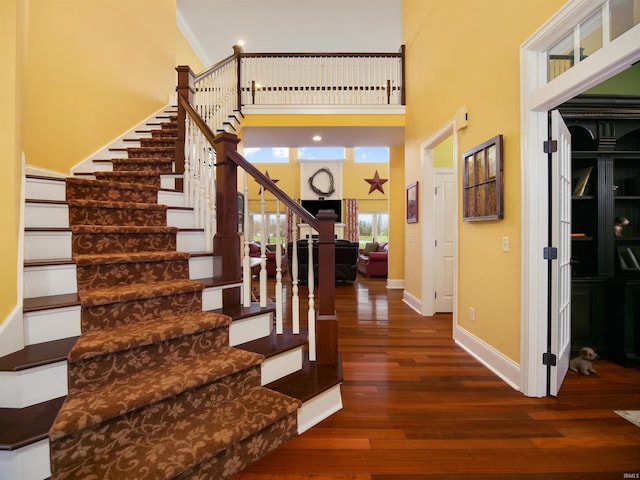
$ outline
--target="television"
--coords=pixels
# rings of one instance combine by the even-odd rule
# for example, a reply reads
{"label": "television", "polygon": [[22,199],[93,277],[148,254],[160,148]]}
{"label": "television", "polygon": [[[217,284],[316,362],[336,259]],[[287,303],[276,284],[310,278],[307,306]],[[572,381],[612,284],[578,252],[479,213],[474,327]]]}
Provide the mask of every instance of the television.
{"label": "television", "polygon": [[319,210],[333,210],[337,216],[336,223],[342,223],[342,200],[301,200],[301,206],[311,213],[314,217],[317,216]]}

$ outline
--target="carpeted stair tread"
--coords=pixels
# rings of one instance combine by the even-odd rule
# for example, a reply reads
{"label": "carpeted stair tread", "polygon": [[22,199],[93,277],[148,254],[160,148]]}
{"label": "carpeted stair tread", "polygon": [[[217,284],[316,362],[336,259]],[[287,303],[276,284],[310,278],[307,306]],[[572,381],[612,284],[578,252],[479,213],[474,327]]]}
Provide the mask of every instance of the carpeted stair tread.
{"label": "carpeted stair tread", "polygon": [[162,211],[167,211],[167,206],[163,204],[159,204],[119,201],[88,200],[84,199],[70,199],[66,201],[70,207],[99,208],[107,209],[111,208],[116,209],[133,209],[153,211],[155,210]]}
{"label": "carpeted stair tread", "polygon": [[73,225],[69,227],[73,233],[92,233],[103,234],[126,233],[178,233],[178,227],[164,226],[139,226],[123,225],[125,226],[117,225]]}
{"label": "carpeted stair tread", "polygon": [[[278,393],[256,386],[242,396],[232,400],[221,402],[217,408],[203,410],[200,414],[184,418],[168,424],[166,429],[149,435],[142,435],[135,441],[122,445],[112,451],[88,459],[85,463],[75,464],[55,473],[55,479],[87,478],[123,480],[128,479],[144,480],[151,479],[168,479],[173,478],[204,462],[214,459],[216,455],[230,447],[255,435],[259,437],[260,432],[295,414],[300,405],[299,401]],[[266,439],[259,439],[255,445],[248,445],[248,451],[261,448]]]}
{"label": "carpeted stair tread", "polygon": [[78,266],[95,265],[104,265],[134,263],[149,262],[188,259],[193,255],[187,252],[175,251],[157,252],[143,251],[145,252],[119,253],[93,254],[80,254],[73,257]]}
{"label": "carpeted stair tread", "polygon": [[127,376],[116,378],[109,382],[86,386],[82,389],[69,394],[49,432],[52,441],[70,435],[128,413],[218,380],[237,372],[243,371],[261,363],[265,357],[232,347],[223,347],[209,352],[182,359],[177,363],[159,365]]}
{"label": "carpeted stair tread", "polygon": [[120,189],[157,191],[155,187],[145,184],[135,184],[124,182],[119,182],[107,180],[96,179],[76,177],[67,177],[66,180],[67,185],[78,186],[101,186],[107,188]]}
{"label": "carpeted stair tread", "polygon": [[182,315],[162,317],[143,322],[121,325],[107,329],[96,330],[84,333],[77,341],[69,353],[67,359],[71,363],[111,353],[123,351],[142,346],[163,342],[167,340],[208,330],[229,326],[232,319],[227,316],[204,311],[200,311],[187,315]]}
{"label": "carpeted stair tread", "polygon": [[163,281],[144,284],[137,284],[79,291],[78,294],[82,307],[92,307],[116,303],[142,300],[173,295],[196,292],[201,292],[203,289],[203,284],[196,281],[185,279],[178,279],[176,280]]}

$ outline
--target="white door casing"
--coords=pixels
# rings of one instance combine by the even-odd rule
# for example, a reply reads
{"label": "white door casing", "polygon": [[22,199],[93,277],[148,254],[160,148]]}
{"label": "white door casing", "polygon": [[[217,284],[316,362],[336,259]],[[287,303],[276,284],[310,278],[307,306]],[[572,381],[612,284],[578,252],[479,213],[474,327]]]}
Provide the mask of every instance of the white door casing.
{"label": "white door casing", "polygon": [[456,212],[454,208],[455,198],[457,193],[455,179],[451,169],[436,169],[434,177],[435,183],[434,193],[435,197],[435,242],[434,247],[435,269],[435,280],[434,309],[436,313],[452,312],[454,299],[454,282],[453,278],[454,268],[455,241],[454,234],[454,225],[456,221]]}
{"label": "white door casing", "polygon": [[548,328],[546,320],[547,300],[547,266],[541,254],[548,241],[548,213],[547,162],[541,146],[548,136],[548,125],[547,112],[560,104],[626,69],[640,59],[640,25],[635,26],[551,82],[547,82],[546,52],[570,30],[589,16],[602,5],[603,0],[569,0],[563,7],[522,44],[520,49],[521,113],[521,231],[522,246],[521,279],[522,283],[520,389],[526,396],[547,396],[547,370],[542,361],[542,355],[547,349]]}
{"label": "white door casing", "polygon": [[551,233],[551,245],[557,253],[551,256],[558,258],[551,260],[550,279],[550,316],[549,320],[550,340],[550,352],[555,360],[555,365],[549,365],[549,383],[548,390],[550,395],[557,396],[565,376],[568,370],[571,350],[571,263],[571,197],[572,193],[571,178],[571,135],[558,110],[552,110],[551,115],[551,172],[551,197],[550,201]]}
{"label": "white door casing", "polygon": [[[436,284],[436,270],[434,266],[436,262],[435,242],[436,238],[435,229],[436,219],[435,192],[435,175],[437,170],[433,164],[433,150],[441,143],[453,136],[453,169],[449,169],[454,185],[457,185],[458,129],[455,116],[451,120],[421,145],[421,181],[419,185],[419,219],[421,227],[422,249],[421,269],[422,277],[420,313],[425,316],[433,316],[436,312],[435,300]],[[453,298],[457,298],[457,244],[458,226],[456,217],[457,207],[457,195],[454,194],[452,207],[453,229],[453,262],[452,270]],[[453,326],[457,325],[457,305],[453,300]],[[408,184],[410,179],[406,179]]]}

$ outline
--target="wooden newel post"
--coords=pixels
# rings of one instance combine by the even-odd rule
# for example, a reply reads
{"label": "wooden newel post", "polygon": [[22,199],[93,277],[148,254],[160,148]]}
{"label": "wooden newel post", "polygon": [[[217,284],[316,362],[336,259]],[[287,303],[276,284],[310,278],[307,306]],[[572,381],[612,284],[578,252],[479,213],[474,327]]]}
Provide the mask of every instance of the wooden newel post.
{"label": "wooden newel post", "polygon": [[[186,128],[185,124],[186,118],[186,111],[179,100],[181,96],[191,104],[193,93],[191,83],[194,75],[189,66],[182,65],[175,68],[178,74],[176,91],[178,96],[177,127],[177,138],[175,144],[175,154],[174,171],[177,173],[184,173],[185,154]],[[176,189],[182,192],[182,179],[176,180]]]}
{"label": "wooden newel post", "polygon": [[335,248],[334,227],[337,216],[332,210],[319,210],[317,217],[319,223],[318,240],[318,286],[319,306],[316,318],[317,358],[317,363],[332,364],[338,363],[338,328],[335,307]]}
{"label": "wooden newel post", "polygon": [[[239,140],[235,135],[224,132],[214,138],[214,146],[216,153],[216,193],[217,231],[213,239],[213,253],[221,257],[222,263],[223,281],[239,282],[241,278],[240,239],[238,231],[237,176],[237,165],[226,157],[229,151],[236,151]],[[239,286],[234,288],[228,288],[223,291],[223,307],[240,305],[241,291]]]}

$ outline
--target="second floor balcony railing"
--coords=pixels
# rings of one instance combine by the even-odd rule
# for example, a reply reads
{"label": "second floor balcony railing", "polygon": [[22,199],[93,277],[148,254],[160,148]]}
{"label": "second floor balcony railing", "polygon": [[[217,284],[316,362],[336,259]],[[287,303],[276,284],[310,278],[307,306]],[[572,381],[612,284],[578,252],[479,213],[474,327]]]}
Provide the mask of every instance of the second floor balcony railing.
{"label": "second floor balcony railing", "polygon": [[241,105],[404,105],[404,80],[403,63],[404,51],[397,53],[240,53],[240,81]]}

